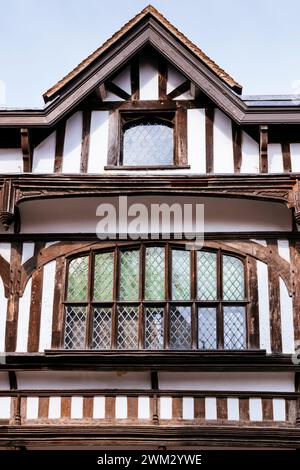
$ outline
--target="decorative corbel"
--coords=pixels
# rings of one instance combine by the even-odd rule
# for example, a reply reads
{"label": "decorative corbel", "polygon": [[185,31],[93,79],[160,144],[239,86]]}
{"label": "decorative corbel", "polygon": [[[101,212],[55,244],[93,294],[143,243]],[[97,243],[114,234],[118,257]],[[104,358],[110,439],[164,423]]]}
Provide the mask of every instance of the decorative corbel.
{"label": "decorative corbel", "polygon": [[25,128],[21,128],[21,146],[23,158],[23,172],[31,172],[32,170],[32,149],[30,141],[30,135],[29,130]]}
{"label": "decorative corbel", "polygon": [[6,231],[10,226],[16,219],[16,208],[15,204],[16,200],[15,195],[16,197],[15,189],[11,179],[5,179],[3,185],[1,192],[1,203],[0,216],[0,220]]}

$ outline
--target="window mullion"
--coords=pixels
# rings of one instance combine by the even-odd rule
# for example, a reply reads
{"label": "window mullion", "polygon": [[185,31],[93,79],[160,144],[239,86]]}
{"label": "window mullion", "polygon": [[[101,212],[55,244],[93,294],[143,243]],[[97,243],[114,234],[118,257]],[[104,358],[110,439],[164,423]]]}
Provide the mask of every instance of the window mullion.
{"label": "window mullion", "polygon": [[167,302],[164,311],[164,349],[169,349],[169,336],[170,326],[169,322],[170,312],[169,313],[170,305],[169,301],[171,298],[171,261],[171,248],[168,242],[165,247],[165,298]]}
{"label": "window mullion", "polygon": [[139,256],[139,299],[140,303],[138,309],[138,349],[144,349],[144,343],[145,333],[144,331],[145,325],[143,307],[142,303],[144,299],[145,295],[145,248],[144,244],[141,244]]}
{"label": "window mullion", "polygon": [[223,308],[222,304],[223,294],[223,278],[222,257],[222,253],[219,248],[217,255],[217,297],[218,301],[217,312],[217,349],[224,349],[224,334],[223,313]]}
{"label": "window mullion", "polygon": [[90,349],[92,348],[93,326],[93,308],[91,302],[93,298],[94,275],[94,253],[90,252],[89,256],[88,279],[88,288],[87,299],[88,303],[87,308],[87,317],[86,340],[86,349]]}
{"label": "window mullion", "polygon": [[191,293],[191,299],[193,302],[191,310],[192,319],[191,317],[191,349],[197,349],[198,345],[197,336],[198,329],[197,314],[197,304],[196,306],[197,287],[196,283],[197,277],[196,272],[197,274],[196,263],[196,250],[190,250],[190,271]]}
{"label": "window mullion", "polygon": [[119,278],[120,280],[119,271],[119,265],[120,267],[119,258],[119,250],[117,246],[114,251],[114,269],[113,292],[113,301],[114,303],[112,307],[112,321],[111,325],[112,329],[111,334],[111,348],[113,349],[117,349],[117,302],[119,294]]}

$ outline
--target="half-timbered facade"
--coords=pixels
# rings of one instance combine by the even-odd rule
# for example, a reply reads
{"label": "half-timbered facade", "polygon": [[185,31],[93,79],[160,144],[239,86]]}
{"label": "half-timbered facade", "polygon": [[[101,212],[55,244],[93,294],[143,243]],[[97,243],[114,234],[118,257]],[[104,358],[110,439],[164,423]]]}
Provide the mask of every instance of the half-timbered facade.
{"label": "half-timbered facade", "polygon": [[[300,100],[296,97],[243,96],[241,86],[149,5],[64,78],[44,94],[45,106],[42,110],[0,110],[0,174],[1,190],[0,223],[0,448],[140,448],[300,448],[300,370],[297,354],[300,338],[300,246],[298,226],[300,222]],[[126,237],[119,219],[119,233],[102,241],[96,234],[98,204],[118,204],[119,196],[127,196],[129,204],[204,204],[205,238],[201,250],[186,250],[186,240],[176,237],[176,225],[166,240],[158,228],[141,227],[142,237]]]}

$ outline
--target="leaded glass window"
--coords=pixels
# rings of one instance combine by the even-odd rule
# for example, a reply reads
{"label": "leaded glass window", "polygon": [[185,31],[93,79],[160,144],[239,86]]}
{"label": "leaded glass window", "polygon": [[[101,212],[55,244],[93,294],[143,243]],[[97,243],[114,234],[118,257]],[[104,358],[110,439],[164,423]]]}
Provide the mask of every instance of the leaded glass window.
{"label": "leaded glass window", "polygon": [[192,349],[207,350],[224,349],[239,350],[248,348],[247,329],[247,308],[248,302],[245,289],[245,262],[243,258],[222,251],[204,248],[196,252],[191,252],[178,242],[151,243],[143,242],[96,250],[69,260],[64,301],[65,314],[64,333],[62,344],[65,349],[82,349],[105,350],[111,349],[130,350],[142,349],[151,350],[188,350]]}

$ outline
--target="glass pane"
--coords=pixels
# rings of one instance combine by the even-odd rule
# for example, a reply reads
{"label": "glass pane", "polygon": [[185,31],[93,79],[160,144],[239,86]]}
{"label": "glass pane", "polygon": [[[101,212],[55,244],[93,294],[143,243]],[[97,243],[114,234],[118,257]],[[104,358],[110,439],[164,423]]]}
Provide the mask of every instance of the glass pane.
{"label": "glass pane", "polygon": [[86,322],[86,307],[68,306],[66,309],[65,332],[64,339],[64,345],[65,349],[85,349]]}
{"label": "glass pane", "polygon": [[146,255],[145,289],[145,299],[150,300],[161,300],[165,298],[165,252],[164,248],[160,247],[150,247],[146,249]]}
{"label": "glass pane", "polygon": [[107,253],[102,253],[95,255],[94,280],[94,300],[100,300],[107,301],[112,300],[113,294],[113,281],[114,271],[113,273],[114,265],[114,252],[109,252]]}
{"label": "glass pane", "polygon": [[244,266],[241,260],[235,257],[231,256],[223,255],[223,300],[240,300],[244,299]]}
{"label": "glass pane", "polygon": [[130,306],[118,306],[118,324],[117,345],[118,349],[138,349],[138,308]]}
{"label": "glass pane", "polygon": [[110,349],[111,345],[111,323],[112,319],[111,314],[111,308],[104,308],[98,307],[94,309],[93,324],[93,334],[92,349]]}
{"label": "glass pane", "polygon": [[119,298],[122,300],[129,300],[133,301],[138,300],[139,282],[139,250],[133,250],[131,251],[125,251],[120,253],[121,258],[120,275],[120,287]]}
{"label": "glass pane", "polygon": [[202,307],[198,309],[198,349],[217,349],[217,342],[216,319],[216,309],[211,307]]}
{"label": "glass pane", "polygon": [[163,315],[164,313],[163,308],[158,308],[155,307],[151,308],[147,308],[145,314],[145,349],[163,349],[164,345],[163,334],[164,329],[163,324]]}
{"label": "glass pane", "polygon": [[172,250],[172,300],[190,300],[190,251],[180,250]]}
{"label": "glass pane", "polygon": [[224,307],[224,349],[246,349],[246,324],[245,307],[239,306]]}
{"label": "glass pane", "polygon": [[123,140],[123,165],[143,166],[144,165],[173,165],[173,128],[152,119],[145,119],[134,124],[125,130]]}
{"label": "glass pane", "polygon": [[217,296],[217,273],[216,269],[217,263],[216,253],[203,251],[197,251],[197,295],[198,299],[203,300],[216,300]]}
{"label": "glass pane", "polygon": [[175,306],[171,307],[170,318],[170,348],[176,350],[182,350],[191,348],[191,308],[188,306]]}
{"label": "glass pane", "polygon": [[67,301],[83,301],[87,299],[88,281],[88,256],[73,259],[69,264],[68,278]]}

